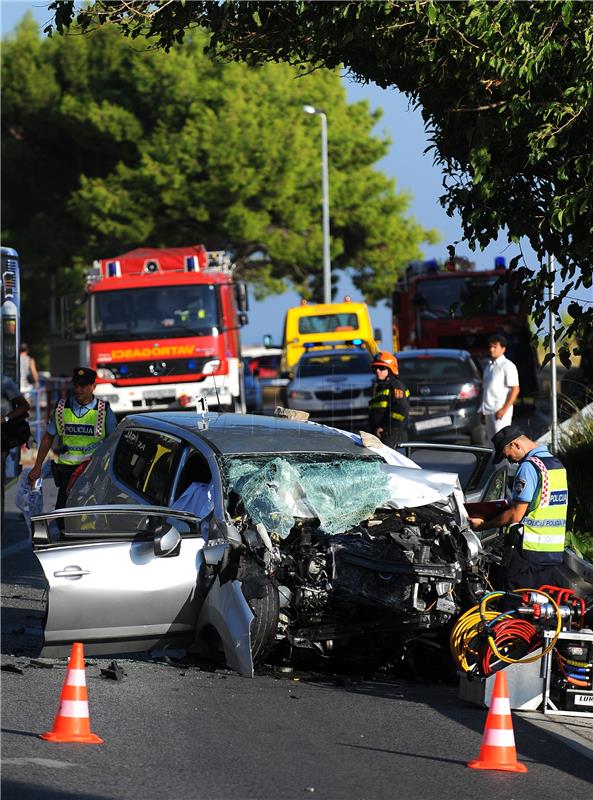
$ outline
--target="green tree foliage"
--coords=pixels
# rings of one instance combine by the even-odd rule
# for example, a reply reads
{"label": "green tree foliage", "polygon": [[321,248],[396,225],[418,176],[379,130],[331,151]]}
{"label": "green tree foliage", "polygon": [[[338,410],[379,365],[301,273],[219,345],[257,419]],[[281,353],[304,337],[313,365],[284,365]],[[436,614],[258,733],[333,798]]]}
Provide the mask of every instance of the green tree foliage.
{"label": "green tree foliage", "polygon": [[[471,0],[467,2],[274,2],[105,2],[98,0],[80,12],[79,20],[85,28],[114,19],[128,36],[144,38],[166,51],[196,24],[211,31],[211,49],[227,58],[257,64],[280,60],[310,68],[344,66],[357,79],[399,88],[421,107],[435,159],[444,172],[443,207],[462,216],[465,238],[474,246],[486,246],[505,228],[512,242],[527,237],[542,264],[551,252],[561,266],[562,290],[553,307],[557,308],[580,285],[592,287],[593,257],[593,157],[593,5],[569,0],[526,2]],[[530,269],[519,256],[514,263],[536,322],[541,325],[545,308],[544,289],[550,278],[546,270]],[[568,338],[593,326],[593,306],[582,309],[573,302],[569,307],[572,323],[566,331]],[[75,3],[53,2],[58,30],[63,30],[75,13]]]}
{"label": "green tree foliage", "polygon": [[212,249],[228,248],[234,251],[241,276],[252,282],[260,295],[293,286],[307,295],[311,292],[310,274],[322,268],[320,120],[302,113],[304,102],[332,109],[329,130],[331,249],[333,267],[352,270],[355,281],[370,301],[388,297],[398,274],[407,261],[421,256],[420,245],[437,237],[406,214],[410,199],[373,165],[388,152],[389,142],[371,133],[380,115],[370,112],[366,102],[348,105],[339,74],[324,69],[297,79],[297,70],[285,64],[250,67],[241,63],[216,62],[204,54],[205,36],[197,30],[168,54],[132,45],[114,26],[107,26],[90,36],[42,38],[30,17],[3,43],[2,62],[3,102],[3,240],[21,252],[24,264],[24,285],[28,314],[36,313],[36,331],[26,331],[29,339],[46,325],[49,275],[55,275],[59,294],[77,290],[84,270],[95,258],[112,256],[139,245],[170,246],[202,242]]}

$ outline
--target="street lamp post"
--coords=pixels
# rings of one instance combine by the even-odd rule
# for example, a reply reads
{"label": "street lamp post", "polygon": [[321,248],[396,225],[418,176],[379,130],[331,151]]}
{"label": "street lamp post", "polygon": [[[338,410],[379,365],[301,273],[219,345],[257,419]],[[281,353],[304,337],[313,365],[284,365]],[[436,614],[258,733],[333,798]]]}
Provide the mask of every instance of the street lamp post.
{"label": "street lamp post", "polygon": [[309,105],[303,105],[303,111],[308,114],[315,115],[321,117],[321,149],[322,171],[322,216],[323,239],[323,285],[324,289],[323,294],[325,303],[331,303],[331,275],[330,250],[329,194],[328,161],[327,134],[327,117],[324,111],[313,106]]}

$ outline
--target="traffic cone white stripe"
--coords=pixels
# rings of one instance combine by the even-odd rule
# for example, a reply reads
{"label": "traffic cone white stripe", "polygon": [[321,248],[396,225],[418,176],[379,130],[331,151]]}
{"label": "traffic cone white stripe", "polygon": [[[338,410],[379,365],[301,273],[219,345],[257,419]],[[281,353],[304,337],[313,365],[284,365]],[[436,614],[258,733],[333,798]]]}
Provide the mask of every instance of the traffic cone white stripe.
{"label": "traffic cone white stripe", "polygon": [[510,702],[509,698],[503,697],[496,697],[498,698],[493,698],[490,707],[491,712],[495,714],[503,716],[511,714]]}
{"label": "traffic cone white stripe", "polygon": [[88,701],[76,700],[62,700],[60,704],[59,713],[60,716],[74,718],[89,718],[89,712]]}
{"label": "traffic cone white stripe", "polygon": [[86,686],[85,671],[81,669],[69,669],[66,677],[65,685],[76,686]]}
{"label": "traffic cone white stripe", "polygon": [[506,730],[489,728],[484,732],[483,745],[487,746],[502,747],[514,747],[515,745],[514,734],[512,729],[508,729]]}

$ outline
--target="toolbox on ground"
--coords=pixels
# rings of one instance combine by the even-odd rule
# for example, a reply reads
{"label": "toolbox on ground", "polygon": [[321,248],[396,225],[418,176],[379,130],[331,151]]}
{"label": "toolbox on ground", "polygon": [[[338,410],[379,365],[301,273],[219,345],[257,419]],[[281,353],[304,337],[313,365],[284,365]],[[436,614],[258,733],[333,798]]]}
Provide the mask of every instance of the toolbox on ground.
{"label": "toolbox on ground", "polygon": [[[544,713],[575,716],[593,716],[593,631],[587,629],[576,632],[566,631],[559,634],[555,649],[544,659]],[[545,636],[548,640],[553,637],[553,632],[545,632]]]}

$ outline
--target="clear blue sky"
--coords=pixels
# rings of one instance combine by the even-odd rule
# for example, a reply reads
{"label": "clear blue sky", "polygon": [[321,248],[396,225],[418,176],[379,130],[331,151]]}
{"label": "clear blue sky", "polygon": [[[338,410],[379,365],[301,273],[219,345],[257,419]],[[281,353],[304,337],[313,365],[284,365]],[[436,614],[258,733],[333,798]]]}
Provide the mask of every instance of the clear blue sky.
{"label": "clear blue sky", "polygon": [[[442,192],[440,169],[432,164],[432,155],[423,153],[428,143],[420,113],[409,109],[406,98],[399,92],[392,90],[383,90],[374,85],[362,86],[344,78],[350,102],[367,99],[371,108],[382,107],[384,114],[377,131],[387,134],[392,141],[391,152],[376,166],[395,179],[398,190],[408,190],[412,196],[410,212],[424,227],[438,229],[442,236],[441,244],[424,248],[426,257],[445,258],[446,245],[462,239],[459,217],[449,218],[438,202],[438,198]],[[243,330],[243,344],[260,344],[264,334],[270,333],[276,342],[280,340],[285,309],[298,303],[299,299],[295,293],[288,293],[257,303],[251,301],[250,322]],[[51,18],[46,3],[0,0],[2,35],[9,33],[29,8],[41,27]],[[457,248],[458,254],[468,254],[482,269],[493,265],[495,256],[504,255],[508,262],[518,252],[516,247],[508,245],[502,236],[481,253],[472,253],[460,243]],[[371,309],[374,325],[382,330],[384,347],[390,347],[391,315],[385,304]],[[340,294],[350,294],[353,300],[361,300],[348,279],[344,277],[340,286]],[[577,295],[582,300],[592,302],[591,292],[582,290]],[[331,109],[326,109],[328,115],[329,135],[331,138]],[[316,127],[312,124],[312,136],[316,135]],[[530,249],[527,245],[524,249],[529,258]]]}

